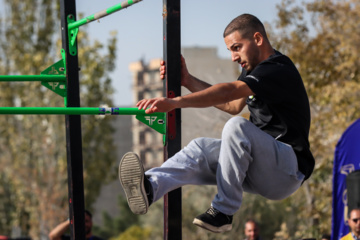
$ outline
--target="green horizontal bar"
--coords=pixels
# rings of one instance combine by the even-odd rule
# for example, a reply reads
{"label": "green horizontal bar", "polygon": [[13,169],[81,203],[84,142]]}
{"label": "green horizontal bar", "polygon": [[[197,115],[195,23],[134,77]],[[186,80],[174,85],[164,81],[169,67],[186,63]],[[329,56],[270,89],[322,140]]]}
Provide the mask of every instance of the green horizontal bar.
{"label": "green horizontal bar", "polygon": [[109,15],[113,13],[128,7],[129,6],[139,2],[143,0],[126,0],[121,3],[96,13],[77,21],[68,24],[68,30],[70,30],[74,29],[91,22],[97,20],[101,18]]}
{"label": "green horizontal bar", "polygon": [[20,81],[33,81],[52,82],[66,82],[66,76],[64,75],[3,75],[1,76],[0,77],[0,82]]}
{"label": "green horizontal bar", "polygon": [[[16,114],[20,115],[27,114],[36,114],[57,115],[147,115],[144,110],[140,110],[137,108],[101,108],[79,107],[0,107],[0,114]],[[162,112],[158,114],[163,114]]]}
{"label": "green horizontal bar", "polygon": [[150,114],[146,114],[144,110],[140,110],[137,108],[101,108],[79,107],[17,107],[0,107],[0,115],[26,115],[30,114],[45,115],[136,115],[136,119],[140,121],[150,127],[162,134],[166,134],[166,113],[158,112]]}

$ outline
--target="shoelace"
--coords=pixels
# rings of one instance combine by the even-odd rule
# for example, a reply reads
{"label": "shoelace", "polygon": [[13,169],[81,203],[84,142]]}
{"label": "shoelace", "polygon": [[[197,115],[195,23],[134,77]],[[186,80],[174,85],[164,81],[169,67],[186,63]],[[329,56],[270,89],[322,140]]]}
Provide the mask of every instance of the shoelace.
{"label": "shoelace", "polygon": [[208,214],[214,217],[219,213],[221,212],[216,209],[212,207],[210,207],[207,211]]}

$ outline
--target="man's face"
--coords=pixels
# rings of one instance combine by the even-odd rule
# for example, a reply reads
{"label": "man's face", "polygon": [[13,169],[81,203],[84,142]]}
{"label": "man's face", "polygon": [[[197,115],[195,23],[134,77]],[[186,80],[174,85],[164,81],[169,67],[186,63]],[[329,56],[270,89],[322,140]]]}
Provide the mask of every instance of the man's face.
{"label": "man's face", "polygon": [[92,227],[92,220],[86,213],[85,216],[85,233],[87,234],[91,233]]}
{"label": "man's face", "polygon": [[238,62],[241,66],[244,69],[248,72],[252,71],[260,62],[260,50],[258,46],[257,38],[254,37],[250,39],[244,38],[241,35],[239,31],[234,31],[234,32],[225,37],[224,40],[228,50],[231,52],[232,62]]}
{"label": "man's face", "polygon": [[254,240],[258,238],[259,234],[259,230],[255,223],[253,222],[249,222],[245,224],[245,236],[246,236],[248,240]]}
{"label": "man's face", "polygon": [[350,214],[350,217],[348,221],[349,227],[350,227],[352,232],[356,234],[358,236],[360,236],[360,210],[352,210]]}

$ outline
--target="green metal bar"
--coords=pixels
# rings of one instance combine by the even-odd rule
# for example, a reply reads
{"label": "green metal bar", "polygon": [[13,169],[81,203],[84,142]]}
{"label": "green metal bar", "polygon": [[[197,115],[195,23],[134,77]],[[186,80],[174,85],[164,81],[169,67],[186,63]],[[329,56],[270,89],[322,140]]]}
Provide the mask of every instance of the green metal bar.
{"label": "green metal bar", "polygon": [[33,81],[52,82],[66,82],[66,76],[64,75],[3,75],[1,76],[0,77],[0,82],[20,81]]}
{"label": "green metal bar", "polygon": [[27,114],[36,114],[57,115],[147,115],[144,110],[140,110],[136,108],[101,108],[79,107],[0,107],[0,114],[20,114],[18,115]]}
{"label": "green metal bar", "polygon": [[25,115],[29,114],[46,115],[136,115],[136,119],[162,134],[166,134],[166,113],[158,112],[150,114],[146,114],[144,110],[140,110],[136,108],[101,108],[79,107],[17,107],[0,107],[0,115],[10,114],[15,115]]}
{"label": "green metal bar", "polygon": [[84,18],[74,22],[68,24],[68,30],[70,30],[74,29],[91,22],[97,20],[101,18],[109,15],[113,13],[123,9],[129,7],[129,6],[139,2],[143,0],[127,0],[123,2],[96,13]]}

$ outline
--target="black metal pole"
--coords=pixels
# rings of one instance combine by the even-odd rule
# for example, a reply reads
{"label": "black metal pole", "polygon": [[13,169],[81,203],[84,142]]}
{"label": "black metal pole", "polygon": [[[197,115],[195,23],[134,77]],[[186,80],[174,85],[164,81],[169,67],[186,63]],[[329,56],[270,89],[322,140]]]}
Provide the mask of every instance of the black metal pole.
{"label": "black metal pole", "polygon": [[[71,235],[72,239],[85,240],[84,199],[83,167],[82,156],[82,146],[81,123],[81,119],[80,115],[65,115],[66,127],[66,142],[67,156],[68,178],[68,193],[69,205],[70,227]],[[75,0],[61,0],[60,3],[61,19],[62,41],[62,46],[65,51],[66,57],[67,98],[67,107],[80,107],[79,84],[79,75],[78,56],[73,51],[70,55],[68,29],[68,17],[76,21],[76,9]],[[77,41],[74,42],[76,48]]]}
{"label": "black metal pole", "polygon": [[[181,21],[180,16],[180,0],[163,0],[163,48],[164,59],[166,63],[166,78],[164,91],[167,97],[172,98],[181,95],[181,78],[180,74],[181,66],[181,30],[180,25]],[[182,240],[182,210],[181,187],[168,193],[164,198],[164,240]],[[165,160],[174,155],[181,149],[181,113],[180,109],[175,109],[177,110],[168,113],[167,119],[167,139],[164,151],[164,156]]]}

